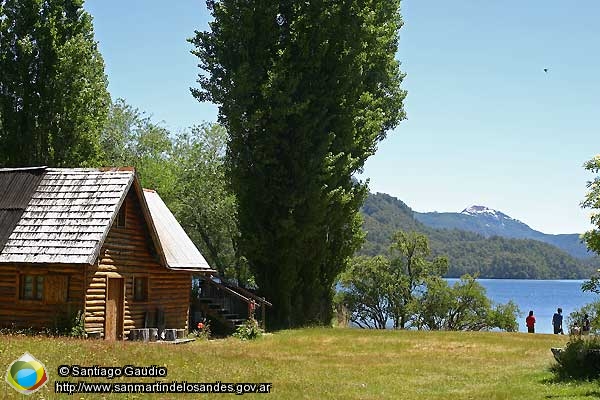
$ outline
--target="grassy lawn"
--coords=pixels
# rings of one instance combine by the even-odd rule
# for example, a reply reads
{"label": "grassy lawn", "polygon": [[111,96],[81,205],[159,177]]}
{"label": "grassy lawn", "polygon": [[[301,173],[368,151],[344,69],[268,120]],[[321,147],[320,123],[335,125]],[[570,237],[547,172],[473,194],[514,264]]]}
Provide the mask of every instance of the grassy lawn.
{"label": "grassy lawn", "polygon": [[[90,366],[158,365],[168,367],[167,378],[115,378],[110,383],[143,382],[153,383],[157,380],[199,382],[273,382],[271,394],[245,394],[250,397],[286,399],[315,399],[328,398],[361,399],[588,399],[600,397],[600,385],[596,382],[567,383],[554,381],[548,367],[554,362],[549,347],[564,345],[568,338],[564,336],[497,333],[370,331],[354,329],[304,329],[275,333],[251,342],[243,342],[236,339],[205,341],[179,345],[165,345],[121,342],[109,343],[102,341],[13,336],[0,336],[0,398],[24,398],[4,382],[5,371],[10,363],[27,351],[44,363],[50,376],[48,384],[28,398],[58,399],[121,398],[138,399],[152,397],[144,394],[76,394],[72,396],[54,393],[54,381],[65,380],[57,375],[58,365],[75,364]],[[195,394],[157,394],[153,398],[198,398]],[[87,381],[108,382],[102,379],[80,378]],[[235,396],[213,394],[208,397]]]}

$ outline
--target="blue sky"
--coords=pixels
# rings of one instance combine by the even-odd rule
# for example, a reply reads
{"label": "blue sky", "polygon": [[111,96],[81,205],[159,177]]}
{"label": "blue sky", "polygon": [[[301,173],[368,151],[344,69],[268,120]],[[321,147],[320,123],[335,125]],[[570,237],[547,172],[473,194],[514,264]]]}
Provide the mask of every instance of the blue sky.
{"label": "blue sky", "polygon": [[[403,86],[408,92],[405,104],[407,118],[380,144],[378,153],[367,162],[362,178],[369,178],[371,191],[388,193],[399,198],[418,211],[459,211],[474,203],[500,210],[546,233],[575,233],[589,229],[589,210],[581,210],[579,203],[585,195],[585,183],[594,177],[581,167],[584,162],[600,152],[600,96],[599,60],[600,26],[597,22],[600,11],[600,1],[582,0],[576,2],[548,1],[404,0],[401,6],[405,25],[401,31],[398,58],[406,75]],[[196,30],[205,30],[210,17],[202,0],[179,0],[167,3],[155,0],[88,0],[85,7],[94,17],[95,33],[105,60],[111,96],[124,98],[173,130],[216,119],[217,109],[214,105],[198,103],[188,92],[200,70],[186,40]]]}

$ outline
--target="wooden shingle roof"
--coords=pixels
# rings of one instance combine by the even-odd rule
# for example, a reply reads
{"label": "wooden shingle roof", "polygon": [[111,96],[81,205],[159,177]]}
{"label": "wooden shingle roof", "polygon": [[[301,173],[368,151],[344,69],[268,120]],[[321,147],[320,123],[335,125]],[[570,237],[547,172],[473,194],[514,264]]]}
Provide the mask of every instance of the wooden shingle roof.
{"label": "wooden shingle roof", "polygon": [[[95,260],[122,202],[135,177],[134,169],[59,169],[47,168],[30,197],[26,206],[0,252],[0,262],[39,263],[59,263],[92,264]],[[12,176],[12,180],[18,180],[19,174],[26,174],[25,170],[0,170],[0,183],[3,176]],[[19,190],[13,185],[9,187],[0,185],[0,197]]]}
{"label": "wooden shingle roof", "polygon": [[162,265],[170,269],[194,272],[215,272],[208,264],[158,195],[152,191],[144,193],[133,168],[81,168],[61,169],[37,167],[33,168],[0,169],[0,263],[55,264],[93,264],[96,260],[112,225],[129,190],[135,190],[139,199],[141,210]]}

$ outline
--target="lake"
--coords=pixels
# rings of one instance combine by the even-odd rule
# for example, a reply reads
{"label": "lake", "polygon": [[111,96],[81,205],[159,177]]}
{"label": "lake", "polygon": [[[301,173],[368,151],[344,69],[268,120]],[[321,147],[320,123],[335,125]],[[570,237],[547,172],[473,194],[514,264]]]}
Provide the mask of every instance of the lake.
{"label": "lake", "polygon": [[[552,333],[552,317],[558,307],[562,307],[565,320],[570,313],[595,300],[600,298],[597,294],[581,291],[582,280],[524,280],[502,279],[477,279],[479,283],[486,288],[487,296],[495,303],[506,303],[510,300],[517,304],[523,314],[518,318],[520,332],[526,332],[525,318],[529,310],[533,310],[536,318],[535,333]],[[446,279],[451,285],[459,279]],[[564,325],[566,334],[566,323]]]}

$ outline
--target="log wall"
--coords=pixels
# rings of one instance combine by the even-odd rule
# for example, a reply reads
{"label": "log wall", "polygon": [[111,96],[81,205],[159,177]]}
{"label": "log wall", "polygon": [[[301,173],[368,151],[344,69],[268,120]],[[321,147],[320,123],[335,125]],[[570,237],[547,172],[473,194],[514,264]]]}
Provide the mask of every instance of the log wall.
{"label": "log wall", "polygon": [[[0,264],[0,327],[31,328],[39,329],[44,328],[61,328],[68,320],[76,314],[78,310],[83,310],[84,278],[84,267],[80,265],[69,265],[53,264],[31,265]],[[20,274],[39,275],[44,276],[44,292],[42,300],[24,300],[19,298]]]}
{"label": "log wall", "polygon": [[[139,201],[134,188],[129,191],[124,205],[126,209],[126,220],[125,227],[118,227],[116,222],[112,226],[95,265],[87,267],[86,284],[85,327],[88,332],[103,332],[105,323],[105,307],[107,279],[111,277],[124,279],[125,288],[124,297],[124,336],[128,334],[130,329],[143,328],[146,322],[148,327],[156,327],[162,313],[165,328],[187,329],[191,284],[191,274],[187,272],[173,271],[161,266],[153,249],[153,244],[141,210]],[[134,301],[133,282],[134,277],[148,278],[147,301]]]}
{"label": "log wall", "polygon": [[[0,327],[33,328],[55,328],[80,310],[85,310],[85,327],[88,332],[104,332],[107,278],[112,277],[123,278],[125,287],[124,296],[124,336],[133,328],[157,327],[158,320],[162,319],[166,328],[187,329],[190,300],[191,273],[170,270],[160,265],[134,189],[131,188],[126,200],[126,220],[125,227],[112,226],[95,265],[55,264],[0,264]],[[21,274],[44,275],[44,295],[42,300],[20,300],[20,278]],[[148,278],[147,301],[134,301],[133,277],[143,277]]]}

